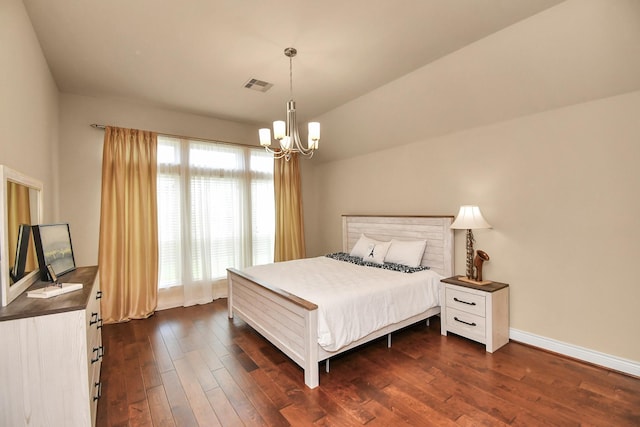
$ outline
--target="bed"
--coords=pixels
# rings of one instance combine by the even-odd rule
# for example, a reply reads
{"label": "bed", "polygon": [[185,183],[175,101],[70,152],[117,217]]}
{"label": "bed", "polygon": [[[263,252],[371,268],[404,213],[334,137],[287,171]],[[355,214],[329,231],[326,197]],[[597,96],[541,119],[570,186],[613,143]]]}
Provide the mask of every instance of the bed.
{"label": "bed", "polygon": [[[251,267],[242,271],[232,268],[228,269],[228,318],[238,316],[289,357],[304,370],[304,382],[310,389],[319,386],[319,363],[353,348],[440,313],[440,305],[432,305],[420,312],[393,319],[391,323],[383,325],[355,340],[322,345],[318,342],[323,337],[324,313],[326,307],[310,300],[285,290],[288,285],[284,280],[278,281],[273,277],[284,277],[281,270],[272,276],[263,274],[266,270]],[[438,283],[440,278],[453,276],[453,233],[450,227],[454,216],[380,216],[346,215],[342,217],[343,233],[342,252],[349,253],[363,235],[380,241],[425,239],[427,243],[420,265],[429,266],[429,271],[414,273],[435,276]],[[327,262],[340,262],[320,257],[308,260],[316,265],[308,268],[322,269]],[[290,267],[285,263],[277,263],[270,265],[277,268]],[[336,279],[332,276],[327,281]],[[291,267],[299,265],[295,262]]]}

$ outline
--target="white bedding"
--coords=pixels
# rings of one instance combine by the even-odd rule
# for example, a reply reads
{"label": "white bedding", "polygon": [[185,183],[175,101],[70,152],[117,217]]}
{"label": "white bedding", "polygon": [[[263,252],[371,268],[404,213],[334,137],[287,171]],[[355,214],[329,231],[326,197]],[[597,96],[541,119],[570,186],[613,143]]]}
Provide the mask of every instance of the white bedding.
{"label": "white bedding", "polygon": [[319,257],[250,267],[243,270],[263,283],[279,288],[318,305],[318,344],[328,351],[335,351],[383,327],[406,319],[439,305],[439,283],[442,276],[430,270],[411,273],[404,273],[372,267],[361,266],[324,257]]}

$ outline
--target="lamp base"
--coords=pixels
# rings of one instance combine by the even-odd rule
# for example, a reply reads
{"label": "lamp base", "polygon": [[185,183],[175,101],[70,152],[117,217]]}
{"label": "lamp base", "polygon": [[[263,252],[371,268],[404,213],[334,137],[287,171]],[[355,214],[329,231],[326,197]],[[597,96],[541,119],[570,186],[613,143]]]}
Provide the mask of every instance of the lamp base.
{"label": "lamp base", "polygon": [[471,279],[470,279],[465,276],[458,276],[457,280],[463,281],[469,283],[477,285],[487,285],[493,283],[492,281],[482,280],[484,281],[478,281]]}

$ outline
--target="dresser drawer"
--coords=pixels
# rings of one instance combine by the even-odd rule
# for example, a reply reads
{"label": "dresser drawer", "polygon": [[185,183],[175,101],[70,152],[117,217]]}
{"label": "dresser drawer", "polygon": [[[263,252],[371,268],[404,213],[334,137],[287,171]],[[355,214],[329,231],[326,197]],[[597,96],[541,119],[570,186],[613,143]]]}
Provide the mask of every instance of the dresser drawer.
{"label": "dresser drawer", "polygon": [[451,308],[478,316],[485,317],[485,296],[463,291],[456,288],[456,289],[446,286],[446,304],[447,308]]}
{"label": "dresser drawer", "polygon": [[102,390],[102,385],[100,382],[100,371],[101,363],[97,363],[92,370],[92,379],[89,388],[89,403],[90,411],[92,422],[92,426],[95,426],[98,401],[101,396]]}
{"label": "dresser drawer", "polygon": [[486,324],[484,316],[479,316],[455,309],[456,308],[447,308],[446,319],[449,331],[465,337],[482,343],[486,343]]}
{"label": "dresser drawer", "polygon": [[101,294],[98,283],[94,283],[93,288],[88,301],[86,308],[87,323],[89,328],[95,329],[102,324],[100,312],[100,302]]}
{"label": "dresser drawer", "polygon": [[90,365],[95,364],[96,358],[102,358],[103,351],[101,337],[102,317],[100,307],[100,296],[99,285],[96,281],[93,286],[85,312],[86,317],[87,347],[87,357]]}

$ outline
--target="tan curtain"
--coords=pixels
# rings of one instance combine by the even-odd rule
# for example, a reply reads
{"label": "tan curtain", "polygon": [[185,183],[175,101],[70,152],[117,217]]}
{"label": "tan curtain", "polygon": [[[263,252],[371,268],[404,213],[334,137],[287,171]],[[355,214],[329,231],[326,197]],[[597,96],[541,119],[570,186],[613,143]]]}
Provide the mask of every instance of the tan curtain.
{"label": "tan curtain", "polygon": [[[11,181],[7,181],[7,213],[8,231],[7,235],[9,244],[9,264],[11,268],[15,264],[16,248],[17,244],[19,227],[21,224],[32,225],[31,220],[29,187]],[[25,272],[34,271],[37,267],[37,260],[33,240],[30,236],[25,268]]]}
{"label": "tan curtain", "polygon": [[278,159],[274,161],[274,179],[276,222],[274,260],[277,262],[305,258],[304,232],[300,173],[299,168],[298,156],[294,154],[289,161]]}
{"label": "tan curtain", "polygon": [[149,317],[157,308],[158,255],[156,191],[157,179],[157,134],[140,130],[106,127],[103,152],[101,207],[99,250],[99,268],[102,294],[102,313],[104,324]]}

